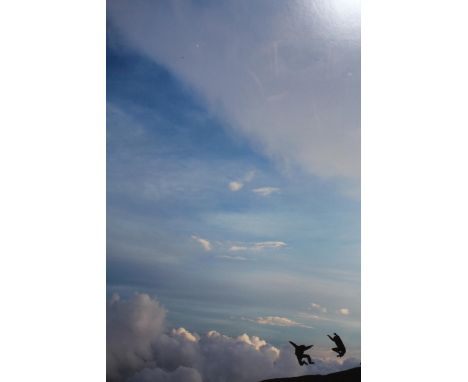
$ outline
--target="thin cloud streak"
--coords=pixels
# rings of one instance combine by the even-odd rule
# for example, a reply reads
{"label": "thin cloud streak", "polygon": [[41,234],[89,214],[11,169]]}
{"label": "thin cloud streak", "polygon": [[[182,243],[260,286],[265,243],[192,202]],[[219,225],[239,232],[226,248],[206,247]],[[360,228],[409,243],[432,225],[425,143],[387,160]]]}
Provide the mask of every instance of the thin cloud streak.
{"label": "thin cloud streak", "polygon": [[253,321],[255,322],[262,325],[280,326],[283,327],[298,327],[311,328],[311,327],[295,321],[287,318],[286,317],[274,316],[268,316],[264,317],[258,317]]}
{"label": "thin cloud streak", "polygon": [[267,249],[278,249],[286,247],[288,245],[284,242],[280,241],[268,241],[266,242],[260,242],[247,245],[232,245],[229,249],[229,251],[261,251]]}
{"label": "thin cloud streak", "polygon": [[280,189],[275,187],[260,187],[262,188],[258,188],[252,189],[253,192],[259,195],[264,196],[268,196],[274,193],[279,193],[280,191]]}
{"label": "thin cloud streak", "polygon": [[230,260],[245,261],[249,260],[245,257],[241,256],[236,256],[222,255],[220,256],[216,256],[216,258]]}

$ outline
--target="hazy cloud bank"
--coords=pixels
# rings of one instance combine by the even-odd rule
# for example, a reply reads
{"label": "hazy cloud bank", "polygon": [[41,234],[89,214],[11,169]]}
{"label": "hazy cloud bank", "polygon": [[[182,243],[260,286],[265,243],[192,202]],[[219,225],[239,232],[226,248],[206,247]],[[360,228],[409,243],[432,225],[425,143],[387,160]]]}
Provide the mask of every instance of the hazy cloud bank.
{"label": "hazy cloud bank", "polygon": [[257,381],[267,378],[300,375],[310,373],[326,373],[355,366],[360,362],[355,359],[348,359],[341,363],[332,359],[319,359],[312,356],[316,363],[313,367],[306,369],[299,366],[289,346],[277,348],[258,337],[244,334],[234,338],[212,331],[202,335],[190,332],[184,328],[170,329],[165,326],[166,311],[157,300],[145,294],[136,294],[126,301],[115,295],[109,302],[107,308],[107,380],[118,381],[128,380],[132,382],[173,382],[177,381],[192,382],[207,382],[234,381],[238,382]]}

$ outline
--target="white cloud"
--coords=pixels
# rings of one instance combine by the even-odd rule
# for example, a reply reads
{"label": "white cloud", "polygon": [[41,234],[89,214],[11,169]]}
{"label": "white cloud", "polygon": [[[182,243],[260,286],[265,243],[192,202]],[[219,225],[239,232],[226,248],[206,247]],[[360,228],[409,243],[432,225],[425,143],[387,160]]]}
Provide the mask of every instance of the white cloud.
{"label": "white cloud", "polygon": [[209,108],[224,118],[233,129],[251,141],[253,146],[285,166],[298,165],[308,173],[322,177],[344,180],[348,189],[360,183],[360,16],[358,6],[348,15],[345,35],[342,29],[342,16],[333,10],[339,8],[332,5],[324,13],[319,5],[305,3],[259,2],[219,4],[215,2],[201,6],[190,2],[174,3],[142,1],[134,2],[114,0],[108,8],[109,18],[125,39],[126,43],[167,68],[179,78],[187,83],[205,99]]}
{"label": "white cloud", "polygon": [[280,241],[268,241],[264,242],[260,242],[244,245],[234,245],[230,246],[229,251],[246,251],[250,250],[255,251],[260,251],[266,249],[277,249],[286,247],[288,245],[284,242]]}
{"label": "white cloud", "polygon": [[299,323],[295,321],[284,317],[274,316],[267,316],[265,317],[257,317],[255,320],[256,323],[266,325],[279,326],[292,327],[296,326],[303,327],[308,327],[303,324]]}
{"label": "white cloud", "polygon": [[281,190],[279,188],[273,187],[259,187],[261,188],[256,188],[252,190],[254,192],[259,195],[264,196],[268,196],[272,194],[273,193],[277,193]]}
{"label": "white cloud", "polygon": [[348,308],[342,308],[338,310],[339,314],[346,316],[350,314],[350,312]]}
{"label": "white cloud", "polygon": [[194,235],[192,235],[192,239],[193,239],[199,243],[203,248],[206,251],[211,251],[212,247],[211,242],[206,239],[204,239]]}
{"label": "white cloud", "polygon": [[[107,379],[115,381],[128,380],[132,382],[174,382],[178,381],[197,382],[208,382],[231,381],[241,382],[258,381],[283,375],[294,376],[302,375],[305,370],[299,366],[289,343],[281,347],[273,346],[257,336],[243,334],[237,337],[230,337],[213,330],[203,335],[192,333],[184,328],[168,330],[165,327],[165,309],[154,299],[145,294],[136,294],[128,300],[122,300],[117,297],[110,301],[107,308]],[[323,374],[359,365],[358,359],[337,360],[335,356],[319,358],[312,355],[315,361],[314,372]],[[264,320],[287,326],[302,325],[281,317],[263,317]]]}
{"label": "white cloud", "polygon": [[255,171],[251,171],[247,172],[243,178],[239,180],[233,181],[232,181],[228,184],[228,188],[232,191],[234,192],[238,191],[243,188],[245,183],[252,181],[255,175]]}
{"label": "white cloud", "polygon": [[239,181],[231,181],[228,186],[230,190],[234,192],[238,191],[243,188],[243,183]]}
{"label": "white cloud", "polygon": [[229,251],[243,251],[251,249],[250,247],[244,246],[234,245],[229,248]]}
{"label": "white cloud", "polygon": [[254,245],[254,249],[260,250],[272,248],[282,248],[286,246],[286,243],[281,241],[266,241],[268,242],[263,242],[255,243]]}
{"label": "white cloud", "polygon": [[327,308],[320,305],[316,303],[312,303],[310,304],[312,309],[319,312],[323,313],[327,313]]}

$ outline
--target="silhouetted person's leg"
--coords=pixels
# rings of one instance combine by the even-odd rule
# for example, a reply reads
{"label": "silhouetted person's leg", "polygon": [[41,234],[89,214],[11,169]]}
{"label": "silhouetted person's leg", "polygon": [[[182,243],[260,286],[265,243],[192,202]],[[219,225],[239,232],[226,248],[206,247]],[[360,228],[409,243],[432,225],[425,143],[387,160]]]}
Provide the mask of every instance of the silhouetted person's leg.
{"label": "silhouetted person's leg", "polygon": [[331,349],[333,350],[333,351],[339,354],[340,353],[340,349],[337,347]]}
{"label": "silhouetted person's leg", "polygon": [[308,355],[304,355],[304,358],[307,358],[309,364],[313,364],[315,362],[312,362],[311,357]]}

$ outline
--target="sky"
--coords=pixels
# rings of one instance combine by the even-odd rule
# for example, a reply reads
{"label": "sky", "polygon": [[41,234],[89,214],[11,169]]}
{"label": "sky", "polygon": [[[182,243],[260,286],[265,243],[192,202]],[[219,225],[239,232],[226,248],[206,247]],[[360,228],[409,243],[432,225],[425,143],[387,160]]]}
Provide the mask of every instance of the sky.
{"label": "sky", "polygon": [[[178,1],[168,2],[108,0],[107,13],[107,213],[108,375],[115,379],[176,381],[254,380],[287,372],[297,374],[339,369],[360,361],[360,4],[353,0],[319,1]],[[291,354],[288,340],[314,345],[311,356],[323,363],[300,369]],[[206,350],[218,346],[244,366],[242,376],[237,369],[207,367],[226,362]],[[348,347],[347,359],[337,361],[330,349],[333,344],[325,335],[337,332]],[[178,359],[165,359],[160,346],[169,343]],[[122,337],[131,349],[121,350]],[[256,374],[260,363],[266,374]]]}

